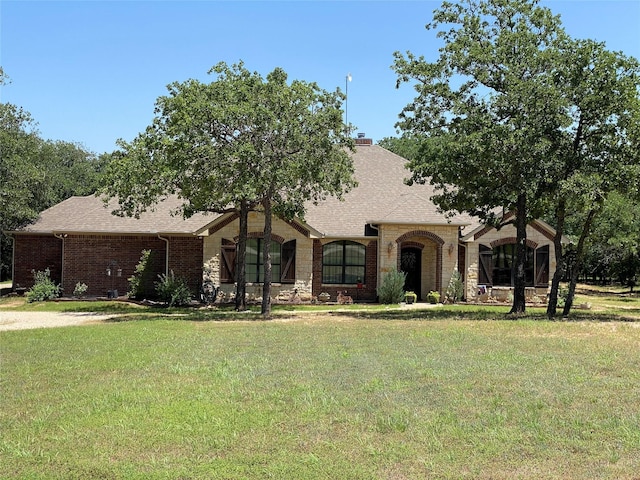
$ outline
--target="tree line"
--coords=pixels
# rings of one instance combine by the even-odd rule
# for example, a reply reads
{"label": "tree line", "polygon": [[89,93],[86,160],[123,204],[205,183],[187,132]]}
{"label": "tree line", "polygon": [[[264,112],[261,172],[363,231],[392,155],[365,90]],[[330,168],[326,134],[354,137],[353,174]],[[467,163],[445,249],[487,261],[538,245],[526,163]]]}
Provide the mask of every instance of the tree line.
{"label": "tree line", "polygon": [[[108,154],[97,155],[74,142],[45,140],[39,134],[36,122],[27,111],[18,106],[2,102],[0,109],[0,280],[9,279],[12,271],[12,242],[3,232],[17,229],[35,220],[40,212],[72,196],[93,194],[97,190],[102,172],[110,157]],[[0,66],[0,86],[10,84],[10,79]]]}

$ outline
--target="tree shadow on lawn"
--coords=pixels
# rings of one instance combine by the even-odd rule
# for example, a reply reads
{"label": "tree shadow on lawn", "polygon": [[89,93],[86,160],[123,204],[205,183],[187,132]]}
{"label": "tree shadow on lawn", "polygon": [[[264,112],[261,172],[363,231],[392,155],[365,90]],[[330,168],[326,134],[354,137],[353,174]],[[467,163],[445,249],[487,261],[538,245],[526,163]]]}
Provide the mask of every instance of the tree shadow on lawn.
{"label": "tree shadow on lawn", "polygon": [[[370,312],[362,311],[350,313],[342,312],[332,312],[331,315],[349,315],[359,318],[378,320],[452,321],[502,321],[506,320],[519,321],[523,320],[534,321],[550,321],[547,317],[545,308],[538,307],[528,308],[524,315],[513,315],[509,313],[509,307],[498,308],[494,307],[479,307],[471,309],[465,307],[459,308],[441,308],[418,310],[402,309]],[[613,312],[607,311],[601,312],[573,310],[567,319],[559,315],[551,321],[565,321],[574,322],[585,321],[608,322],[640,322],[640,309],[633,309],[628,312]]]}
{"label": "tree shadow on lawn", "polygon": [[[529,307],[524,315],[509,315],[509,307],[490,307],[444,306],[446,307],[423,309],[410,309],[394,308],[383,310],[329,310],[325,311],[303,310],[292,311],[276,309],[270,317],[264,318],[257,309],[238,312],[232,308],[192,309],[176,309],[158,308],[141,313],[128,313],[116,316],[106,321],[115,323],[133,321],[148,321],[169,320],[195,322],[223,322],[246,321],[257,322],[268,321],[295,321],[346,318],[369,320],[442,321],[549,321],[546,315],[546,309],[541,307]],[[578,322],[582,321],[599,322],[640,322],[640,309],[632,309],[627,312],[609,311],[592,311],[574,310],[566,320],[559,315],[552,321],[561,321]]]}

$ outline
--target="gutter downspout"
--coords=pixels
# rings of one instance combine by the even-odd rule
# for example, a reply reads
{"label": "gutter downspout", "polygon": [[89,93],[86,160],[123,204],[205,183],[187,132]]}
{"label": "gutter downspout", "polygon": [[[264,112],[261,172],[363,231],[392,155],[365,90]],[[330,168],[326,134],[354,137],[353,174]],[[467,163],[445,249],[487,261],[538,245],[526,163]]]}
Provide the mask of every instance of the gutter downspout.
{"label": "gutter downspout", "polygon": [[12,283],[12,290],[15,290],[16,287],[15,282],[15,241],[14,234],[9,232],[1,232],[4,233],[7,237],[7,238],[11,239],[12,245],[11,275]]}
{"label": "gutter downspout", "polygon": [[64,289],[64,285],[65,257],[65,239],[67,238],[67,234],[61,233],[63,234],[59,234],[53,233],[54,237],[59,239],[62,241],[61,262],[61,279],[60,283]]}
{"label": "gutter downspout", "polygon": [[168,276],[169,270],[169,239],[161,236],[159,233],[157,236],[160,240],[162,240],[166,243],[165,254],[165,276]]}

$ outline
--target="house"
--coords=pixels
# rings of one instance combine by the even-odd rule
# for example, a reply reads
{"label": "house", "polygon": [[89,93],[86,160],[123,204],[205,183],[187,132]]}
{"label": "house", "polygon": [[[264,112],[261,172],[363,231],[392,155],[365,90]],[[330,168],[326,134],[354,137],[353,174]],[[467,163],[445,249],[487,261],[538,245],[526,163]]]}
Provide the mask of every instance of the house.
{"label": "house", "polygon": [[[410,174],[405,168],[406,160],[364,138],[358,138],[353,158],[358,185],[341,200],[330,198],[317,205],[309,205],[305,218],[288,221],[274,219],[272,253],[274,299],[285,300],[296,294],[305,300],[326,291],[335,300],[338,291],[346,291],[355,301],[376,301],[376,290],[387,272],[397,267],[407,273],[405,290],[412,290],[423,300],[430,291],[445,292],[454,271],[461,272],[466,298],[473,300],[479,295],[508,296],[513,282],[513,260],[515,253],[515,228],[509,224],[499,230],[482,225],[477,219],[467,215],[446,216],[430,201],[434,190],[428,185],[407,186],[404,181]],[[77,282],[87,283],[89,295],[103,296],[128,290],[128,279],[133,273],[144,249],[152,250],[151,270],[155,274],[172,272],[186,280],[194,293],[200,289],[204,265],[221,291],[221,298],[231,300],[234,294],[235,256],[239,222],[236,214],[198,214],[188,219],[172,215],[179,205],[177,197],[168,198],[138,219],[113,216],[98,197],[71,197],[43,212],[33,224],[11,234],[14,241],[14,287],[29,287],[32,281],[32,270],[50,269],[52,278],[63,286],[65,294],[72,293]],[[528,261],[526,273],[529,294],[546,295],[550,278],[555,269],[552,228],[541,221],[534,221],[527,228]],[[262,292],[262,242],[263,218],[258,211],[249,214],[249,236],[246,263],[249,300],[258,299]]]}

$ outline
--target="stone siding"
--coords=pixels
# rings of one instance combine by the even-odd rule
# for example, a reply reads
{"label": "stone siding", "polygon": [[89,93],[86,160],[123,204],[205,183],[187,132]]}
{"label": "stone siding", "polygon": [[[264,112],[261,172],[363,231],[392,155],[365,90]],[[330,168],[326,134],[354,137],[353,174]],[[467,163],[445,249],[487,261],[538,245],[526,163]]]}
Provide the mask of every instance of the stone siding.
{"label": "stone siding", "polygon": [[[512,225],[506,225],[499,230],[493,229],[488,229],[474,241],[467,244],[466,260],[467,266],[467,272],[465,280],[465,295],[468,300],[481,300],[478,294],[479,274],[479,245],[484,245],[490,247],[506,241],[506,239],[516,239],[516,228]],[[527,225],[527,243],[538,248],[549,244],[549,281],[551,281],[556,269],[556,258],[553,243],[548,234],[544,233],[530,225]],[[548,287],[528,287],[527,293],[530,297],[535,294],[539,297],[545,297],[548,292]],[[501,299],[506,298],[511,290],[509,287],[496,287],[496,295]]]}
{"label": "stone siding", "polygon": [[[272,234],[284,242],[296,240],[295,280],[293,284],[272,282],[272,296],[277,301],[286,301],[293,297],[296,291],[301,300],[311,300],[312,292],[313,260],[313,240],[304,235],[300,228],[296,228],[287,222],[273,218]],[[220,287],[220,296],[223,301],[233,301],[235,294],[235,283],[221,283],[220,268],[222,239],[237,240],[239,229],[239,221],[236,217],[233,221],[225,222],[223,227],[216,230],[214,234],[204,237],[203,254],[203,262],[211,266],[211,276],[215,284]],[[261,237],[264,229],[264,217],[256,212],[250,212],[248,222],[249,237]],[[249,284],[247,286],[248,301],[260,301],[262,296],[262,283]]]}
{"label": "stone siding", "polygon": [[458,226],[425,226],[406,224],[397,225],[381,225],[379,230],[380,238],[380,259],[378,283],[380,283],[385,273],[400,266],[400,252],[403,244],[422,244],[422,273],[420,298],[425,298],[430,291],[437,291],[443,296],[451,277],[457,268]]}

